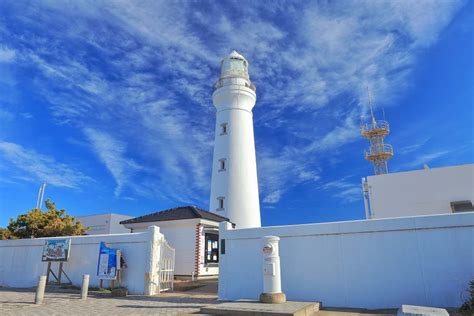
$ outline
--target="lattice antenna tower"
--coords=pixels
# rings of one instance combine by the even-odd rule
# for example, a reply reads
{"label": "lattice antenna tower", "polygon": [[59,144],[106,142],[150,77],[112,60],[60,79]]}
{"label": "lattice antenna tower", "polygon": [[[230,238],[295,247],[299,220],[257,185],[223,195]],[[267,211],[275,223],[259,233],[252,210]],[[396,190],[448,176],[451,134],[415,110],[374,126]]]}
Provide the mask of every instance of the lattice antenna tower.
{"label": "lattice antenna tower", "polygon": [[371,116],[371,124],[363,123],[361,125],[361,135],[369,140],[370,144],[369,150],[365,150],[364,154],[364,158],[372,163],[375,175],[385,174],[388,173],[388,160],[393,157],[393,146],[384,143],[384,139],[390,132],[390,128],[388,122],[384,120],[376,120],[373,111],[371,96],[369,88],[367,86],[368,100]]}

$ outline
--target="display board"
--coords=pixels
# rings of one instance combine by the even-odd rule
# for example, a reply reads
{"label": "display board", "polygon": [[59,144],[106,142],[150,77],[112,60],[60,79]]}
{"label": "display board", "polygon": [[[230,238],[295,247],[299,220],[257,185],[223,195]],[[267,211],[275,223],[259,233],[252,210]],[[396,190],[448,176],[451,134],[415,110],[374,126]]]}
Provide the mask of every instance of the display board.
{"label": "display board", "polygon": [[97,271],[97,275],[99,279],[115,280],[117,277],[117,273],[120,268],[120,261],[121,253],[119,249],[109,248],[105,242],[101,242],[100,245],[98,263]]}
{"label": "display board", "polygon": [[42,260],[47,262],[56,261],[63,262],[68,261],[70,252],[71,239],[56,239],[52,240],[46,240],[43,249],[42,256]]}

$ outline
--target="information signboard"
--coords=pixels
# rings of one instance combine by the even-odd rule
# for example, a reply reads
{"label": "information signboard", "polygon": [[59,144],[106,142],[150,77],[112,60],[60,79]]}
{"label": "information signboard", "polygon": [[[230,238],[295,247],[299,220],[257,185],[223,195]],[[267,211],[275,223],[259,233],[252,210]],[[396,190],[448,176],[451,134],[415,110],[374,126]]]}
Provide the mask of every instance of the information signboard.
{"label": "information signboard", "polygon": [[70,252],[71,239],[56,239],[50,240],[45,241],[43,248],[42,257],[42,261],[46,261],[48,262],[53,261],[57,261],[61,262],[68,261]]}
{"label": "information signboard", "polygon": [[98,264],[97,271],[97,275],[99,279],[103,279],[114,280],[117,278],[117,273],[120,268],[120,250],[116,249],[109,248],[105,242],[101,242],[100,244]]}

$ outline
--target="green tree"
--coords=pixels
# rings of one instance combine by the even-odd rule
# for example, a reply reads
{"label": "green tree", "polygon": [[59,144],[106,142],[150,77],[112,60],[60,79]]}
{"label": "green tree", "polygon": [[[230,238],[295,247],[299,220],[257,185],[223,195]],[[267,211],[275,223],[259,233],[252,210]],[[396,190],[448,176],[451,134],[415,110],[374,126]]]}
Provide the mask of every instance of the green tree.
{"label": "green tree", "polygon": [[43,211],[40,209],[32,209],[27,213],[18,216],[16,220],[10,219],[10,222],[6,230],[2,229],[0,232],[0,239],[33,238],[46,237],[63,236],[84,235],[87,229],[80,223],[74,220],[76,218],[65,214],[66,210],[58,210],[54,202],[53,202],[48,199],[45,203],[47,210]]}
{"label": "green tree", "polygon": [[0,228],[0,240],[13,239],[9,230],[5,228]]}

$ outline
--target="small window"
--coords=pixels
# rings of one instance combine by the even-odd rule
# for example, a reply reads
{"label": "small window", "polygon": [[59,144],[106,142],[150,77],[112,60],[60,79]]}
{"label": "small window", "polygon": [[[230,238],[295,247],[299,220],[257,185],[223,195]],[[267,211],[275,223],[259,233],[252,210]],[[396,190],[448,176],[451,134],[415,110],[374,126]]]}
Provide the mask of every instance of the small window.
{"label": "small window", "polygon": [[220,250],[221,248],[221,253],[219,254],[225,254],[225,239],[221,239],[221,246]]}
{"label": "small window", "polygon": [[220,125],[221,127],[221,131],[220,135],[227,135],[228,129],[228,124],[226,123],[224,123]]}
{"label": "small window", "polygon": [[471,201],[469,200],[464,200],[462,201],[454,201],[450,203],[452,212],[454,213],[465,212],[469,212],[474,210],[474,207]]}
{"label": "small window", "polygon": [[222,158],[224,159],[220,159],[219,162],[219,170],[217,171],[225,171],[226,169],[226,159]]}
{"label": "small window", "polygon": [[225,198],[223,197],[219,197],[217,198],[218,202],[218,206],[217,210],[220,211],[224,210],[224,202]]}
{"label": "small window", "polygon": [[218,263],[219,261],[219,248],[218,241],[219,239],[217,234],[207,233],[205,235],[205,262],[206,264],[211,263]]}

